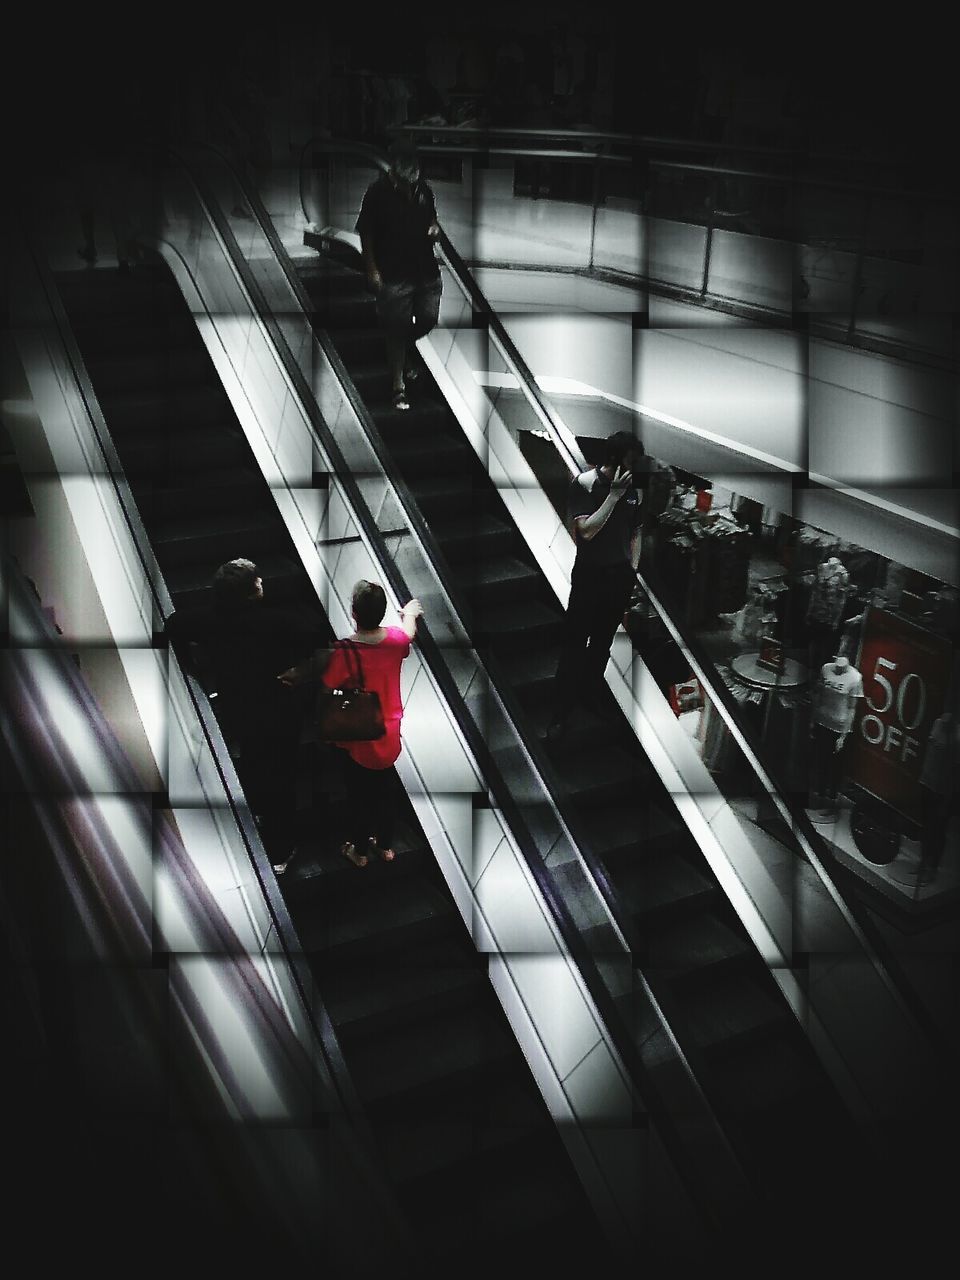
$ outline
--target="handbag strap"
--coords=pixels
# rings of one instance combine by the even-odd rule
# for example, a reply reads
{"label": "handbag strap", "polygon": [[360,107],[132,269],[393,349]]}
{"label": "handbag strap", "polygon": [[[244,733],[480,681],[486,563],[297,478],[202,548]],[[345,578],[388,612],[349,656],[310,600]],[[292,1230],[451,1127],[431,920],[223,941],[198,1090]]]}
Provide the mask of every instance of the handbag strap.
{"label": "handbag strap", "polygon": [[[335,647],[343,648],[347,654],[352,655],[356,670],[356,677],[357,683],[355,687],[362,690],[365,689],[365,685],[362,664],[359,654],[357,645],[352,640],[344,639],[335,643]],[[352,674],[350,670],[351,662],[349,656],[347,660],[348,674]]]}

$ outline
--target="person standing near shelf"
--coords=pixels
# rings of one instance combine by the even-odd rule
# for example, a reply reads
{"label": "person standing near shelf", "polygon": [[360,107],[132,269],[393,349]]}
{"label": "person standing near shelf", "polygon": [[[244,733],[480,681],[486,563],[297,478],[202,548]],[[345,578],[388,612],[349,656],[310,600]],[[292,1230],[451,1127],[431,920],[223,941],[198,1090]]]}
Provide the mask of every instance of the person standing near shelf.
{"label": "person standing near shelf", "polygon": [[617,432],[606,439],[602,463],[574,478],[570,486],[568,511],[576,545],[562,651],[554,682],[554,710],[547,732],[548,741],[557,741],[564,735],[571,710],[577,700],[596,701],[604,682],[604,673],[616,631],[625,616],[640,557],[641,487],[646,476],[644,446],[628,432]]}
{"label": "person standing near shelf", "polygon": [[440,232],[434,195],[429,185],[420,178],[419,162],[414,145],[402,139],[392,143],[390,170],[376,179],[365,192],[356,225],[361,240],[363,263],[368,285],[376,297],[378,319],[385,336],[393,408],[402,411],[410,410],[406,384],[418,376],[409,345],[430,332],[438,321],[442,284],[433,246]]}

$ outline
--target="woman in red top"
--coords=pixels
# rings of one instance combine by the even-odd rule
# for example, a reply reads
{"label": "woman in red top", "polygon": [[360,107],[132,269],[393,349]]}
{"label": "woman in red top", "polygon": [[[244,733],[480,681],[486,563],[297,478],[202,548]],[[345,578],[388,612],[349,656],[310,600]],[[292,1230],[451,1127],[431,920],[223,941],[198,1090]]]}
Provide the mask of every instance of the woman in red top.
{"label": "woman in red top", "polygon": [[[391,845],[394,821],[394,776],[391,768],[400,755],[402,707],[400,689],[400,668],[414,638],[422,608],[418,600],[411,600],[400,612],[402,627],[382,627],[387,598],[381,585],[361,579],[352,592],[352,611],[357,630],[348,638],[363,648],[353,651],[362,665],[364,685],[379,694],[386,732],[379,740],[335,744],[343,751],[349,800],[348,837],[340,852],[360,868],[368,864],[368,852],[390,862],[396,857]],[[336,649],[323,675],[324,684],[332,688],[352,682],[351,665],[343,649]]]}

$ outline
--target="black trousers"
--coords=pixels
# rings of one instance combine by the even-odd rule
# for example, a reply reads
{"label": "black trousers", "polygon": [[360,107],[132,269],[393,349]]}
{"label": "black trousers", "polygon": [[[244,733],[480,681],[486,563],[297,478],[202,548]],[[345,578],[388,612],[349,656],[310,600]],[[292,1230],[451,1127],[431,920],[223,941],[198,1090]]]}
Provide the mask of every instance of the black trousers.
{"label": "black trousers", "polygon": [[390,847],[393,837],[396,813],[396,775],[393,767],[376,770],[357,764],[346,751],[342,751],[343,774],[347,792],[346,803],[346,819],[343,827],[344,839],[352,842],[359,852],[363,852],[369,838],[374,836],[381,849]]}
{"label": "black trousers", "polygon": [[238,734],[240,752],[237,767],[238,777],[251,810],[260,817],[260,830],[264,846],[273,863],[285,862],[293,853],[298,832],[297,803],[297,771],[300,733],[302,721],[298,714],[290,714],[242,727]]}
{"label": "black trousers", "polygon": [[601,568],[575,563],[571,581],[571,591],[565,620],[563,646],[555,680],[555,711],[562,715],[579,699],[592,699],[603,686],[603,677],[614,637],[627,609],[636,575],[630,563]]}
{"label": "black trousers", "polygon": [[812,795],[832,800],[837,798],[845,750],[837,752],[836,747],[840,732],[815,723],[812,727],[810,742],[810,782]]}

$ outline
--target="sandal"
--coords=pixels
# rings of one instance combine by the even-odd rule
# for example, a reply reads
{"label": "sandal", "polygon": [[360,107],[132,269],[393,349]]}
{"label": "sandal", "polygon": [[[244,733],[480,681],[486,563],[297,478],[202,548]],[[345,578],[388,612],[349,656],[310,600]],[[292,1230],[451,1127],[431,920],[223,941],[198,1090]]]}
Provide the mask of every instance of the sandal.
{"label": "sandal", "polygon": [[391,848],[382,848],[378,846],[374,837],[369,837],[367,842],[370,852],[385,862],[392,862],[396,857],[395,851]]}
{"label": "sandal", "polygon": [[392,402],[394,408],[399,411],[406,411],[410,409],[410,405],[406,397],[405,391],[400,390],[393,393]]}
{"label": "sandal", "polygon": [[363,868],[367,866],[368,860],[365,854],[358,853],[353,842],[346,842],[341,848],[340,853],[358,867]]}

